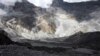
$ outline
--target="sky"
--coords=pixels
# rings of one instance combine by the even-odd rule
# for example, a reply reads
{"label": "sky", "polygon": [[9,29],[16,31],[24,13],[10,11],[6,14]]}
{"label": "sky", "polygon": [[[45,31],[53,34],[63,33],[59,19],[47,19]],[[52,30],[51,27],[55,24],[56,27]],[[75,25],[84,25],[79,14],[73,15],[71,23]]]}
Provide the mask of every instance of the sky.
{"label": "sky", "polygon": [[63,0],[63,1],[71,3],[79,2],[83,2],[92,1],[99,1],[97,0]]}
{"label": "sky", "polygon": [[53,0],[28,0],[29,2],[36,5],[37,6],[45,8],[51,7],[49,6],[51,5]]}

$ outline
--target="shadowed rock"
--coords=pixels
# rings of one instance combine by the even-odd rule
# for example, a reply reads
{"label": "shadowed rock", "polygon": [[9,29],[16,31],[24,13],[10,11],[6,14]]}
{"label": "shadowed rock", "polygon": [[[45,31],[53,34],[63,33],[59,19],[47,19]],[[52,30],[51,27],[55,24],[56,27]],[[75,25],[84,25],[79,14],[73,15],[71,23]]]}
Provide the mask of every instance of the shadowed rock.
{"label": "shadowed rock", "polygon": [[100,42],[100,32],[94,32],[84,33],[80,32],[76,34],[72,36],[71,36],[67,39],[64,41],[70,43],[74,45],[76,46],[74,47],[80,47],[89,48],[97,50],[100,50],[100,44],[99,46]]}
{"label": "shadowed rock", "polygon": [[0,45],[6,45],[15,43],[11,40],[10,39],[7,35],[8,35],[5,31],[0,29]]}

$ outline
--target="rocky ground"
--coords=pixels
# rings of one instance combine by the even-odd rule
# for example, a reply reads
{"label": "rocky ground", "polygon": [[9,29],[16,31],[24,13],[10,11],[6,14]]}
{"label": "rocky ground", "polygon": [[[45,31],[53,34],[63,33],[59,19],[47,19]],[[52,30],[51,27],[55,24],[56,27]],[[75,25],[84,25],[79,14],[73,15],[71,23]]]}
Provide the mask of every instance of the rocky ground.
{"label": "rocky ground", "polygon": [[[58,43],[55,43],[55,46],[57,47],[49,47],[44,45],[44,47],[42,44],[44,43],[40,42],[37,41],[36,43],[38,44],[38,43],[40,44],[43,46],[37,46],[32,45],[29,43],[23,43],[13,42],[13,41],[8,38],[10,37],[8,37],[6,32],[2,30],[0,30],[0,55],[3,56],[99,56],[100,54],[100,47],[99,42],[100,44],[99,39],[100,41],[99,35],[100,37],[100,32],[87,33],[83,34],[85,33],[80,33],[80,35],[78,34],[71,36],[71,38],[67,39],[64,41],[63,41],[64,43],[59,43],[61,44],[61,47],[60,48]],[[52,43],[45,43],[48,45],[50,45],[48,44],[52,45]],[[69,46],[71,48],[65,48]],[[73,40],[77,40],[78,41],[73,41]],[[65,42],[68,42],[66,43],[65,45]],[[69,43],[71,44],[67,44],[67,43]],[[64,45],[66,46],[62,47]],[[70,40],[69,42],[67,41]],[[86,39],[83,39],[84,38]]]}

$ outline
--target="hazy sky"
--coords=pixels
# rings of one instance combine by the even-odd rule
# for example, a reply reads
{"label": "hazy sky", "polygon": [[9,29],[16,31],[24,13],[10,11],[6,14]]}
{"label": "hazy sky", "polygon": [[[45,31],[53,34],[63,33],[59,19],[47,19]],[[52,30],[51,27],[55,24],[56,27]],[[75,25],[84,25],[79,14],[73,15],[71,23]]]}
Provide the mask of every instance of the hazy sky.
{"label": "hazy sky", "polygon": [[42,8],[47,8],[51,5],[53,0],[28,0],[29,2],[35,4],[37,6],[44,7]]}
{"label": "hazy sky", "polygon": [[96,0],[63,0],[70,3],[81,2],[92,1],[98,1]]}

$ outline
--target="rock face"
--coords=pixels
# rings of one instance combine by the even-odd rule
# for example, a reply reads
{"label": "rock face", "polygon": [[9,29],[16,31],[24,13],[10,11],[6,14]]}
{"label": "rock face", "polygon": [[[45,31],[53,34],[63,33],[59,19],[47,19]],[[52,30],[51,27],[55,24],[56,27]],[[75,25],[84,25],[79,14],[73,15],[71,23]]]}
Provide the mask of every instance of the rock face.
{"label": "rock face", "polygon": [[39,27],[42,31],[53,34],[55,32],[56,28],[56,26],[54,20],[51,18],[53,18],[52,15],[47,13],[46,15],[40,16],[39,16],[37,21],[36,24],[37,22],[37,27]]}
{"label": "rock face", "polygon": [[[8,13],[10,14],[2,19],[2,23],[6,25],[6,26],[12,28],[17,30],[15,31],[19,31],[21,30],[18,30],[22,28],[23,29],[24,28],[29,31],[32,31],[34,27],[35,29],[36,27],[35,32],[42,30],[41,31],[48,33],[52,33],[53,34],[55,30],[55,26],[56,27],[54,23],[55,22],[49,22],[54,20],[48,19],[52,17],[53,16],[49,16],[50,14],[46,12],[46,9],[40,8],[35,6],[27,1],[22,1],[24,2],[19,3],[21,2],[16,2],[15,6],[11,7],[10,6],[11,11],[10,9]],[[17,28],[19,27],[19,29],[16,29]]]}
{"label": "rock face", "polygon": [[[69,3],[65,2],[62,0],[54,0],[53,4],[51,5],[54,7],[59,7],[63,9],[67,12],[73,14],[74,14],[74,15],[79,22],[85,20],[89,20],[93,18],[88,14],[90,14],[95,11],[99,8],[100,8],[100,1],[96,1],[94,2],[92,1],[88,2],[74,3]],[[95,16],[96,16],[96,15],[95,14]]]}
{"label": "rock face", "polygon": [[[98,15],[100,11],[99,8],[100,10],[100,1],[96,2],[98,1],[93,2],[89,2],[75,3],[71,3],[63,2],[63,0],[54,0],[53,4],[52,4],[51,8],[46,9],[37,7],[36,6],[32,4],[27,1],[20,2],[16,2],[15,6],[10,7],[10,10],[8,12],[9,15],[2,19],[3,24],[7,26],[9,29],[9,27],[19,32],[23,32],[26,33],[24,32],[31,33],[33,30],[33,33],[37,33],[36,34],[41,32],[41,31],[49,35],[50,33],[51,35],[54,34],[58,36],[60,36],[61,33],[65,31],[67,32],[66,30],[67,28],[70,32],[76,32],[79,30],[74,30],[76,31],[72,30],[72,31],[68,28],[73,27],[73,25],[74,24],[75,26],[76,29],[77,24],[80,24],[80,22],[87,21],[89,21],[93,19],[94,17],[98,19],[96,15],[97,15]],[[69,17],[66,15],[69,15],[69,14],[74,17],[73,21],[77,21],[75,23],[75,25],[72,21],[71,19],[70,21],[72,22],[67,22],[65,21],[69,21],[67,20],[66,19],[69,19],[72,18],[73,17]],[[81,26],[85,29],[83,29],[83,31],[87,30],[85,31],[89,31],[86,29],[85,28],[89,28],[92,26],[88,27],[87,25],[84,27],[85,26]],[[65,20],[58,20],[60,19],[62,19],[64,16],[61,14],[63,14],[66,13],[65,17],[66,16],[67,18],[65,19]],[[57,17],[56,13],[60,13],[61,16],[58,15],[59,18],[56,18],[56,20],[55,19],[56,15]],[[98,10],[98,12],[99,10],[98,14],[95,13],[93,14],[94,10],[95,11]],[[96,28],[98,31],[98,29],[100,30],[98,27],[100,26],[96,25],[98,26],[93,28]],[[61,31],[63,31],[60,33],[57,32]],[[63,12],[61,11],[60,10],[60,9],[64,11]],[[94,16],[91,16],[92,13]],[[93,25],[97,23],[92,22],[94,23]],[[64,30],[59,30],[59,29],[63,29]],[[64,33],[65,37],[67,34],[66,34],[66,35]],[[57,21],[57,20],[59,21],[57,22],[54,21]],[[90,21],[89,25],[91,23]],[[71,34],[69,33],[68,33],[69,35]],[[66,23],[61,23],[64,22]],[[67,26],[64,25],[69,25]],[[68,23],[70,24],[66,24]],[[72,23],[73,23],[73,24],[71,24]]]}
{"label": "rock face", "polygon": [[11,9],[13,10],[8,13],[10,13],[6,19],[3,21],[8,21],[13,19],[14,17],[17,25],[18,24],[22,26],[23,27],[27,28],[28,29],[29,28],[30,29],[36,25],[32,23],[36,21],[36,20],[34,16],[36,16],[35,9],[36,8],[38,8],[26,1],[23,1],[22,3],[17,2],[14,4],[16,5],[10,8]]}

